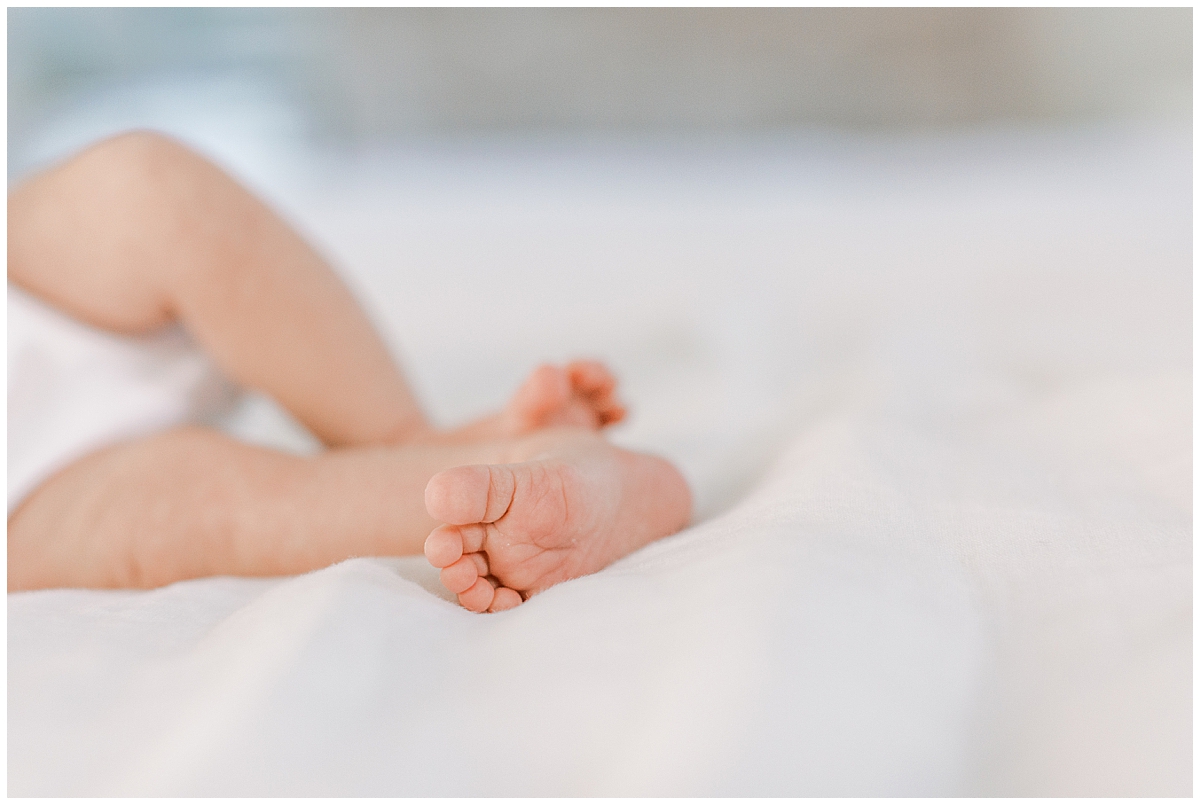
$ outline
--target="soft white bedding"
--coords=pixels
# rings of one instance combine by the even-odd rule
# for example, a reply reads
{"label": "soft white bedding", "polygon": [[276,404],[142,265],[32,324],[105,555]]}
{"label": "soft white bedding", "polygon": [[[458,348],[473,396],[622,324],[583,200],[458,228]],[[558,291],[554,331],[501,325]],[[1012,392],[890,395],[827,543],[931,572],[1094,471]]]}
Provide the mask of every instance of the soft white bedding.
{"label": "soft white bedding", "polygon": [[[697,524],[593,576],[564,584],[507,613],[477,617],[455,607],[421,559],[358,559],[302,577],[275,580],[203,579],[149,592],[49,591],[8,596],[9,794],[791,795],[852,794],[1190,794],[1191,783],[1191,157],[1188,137],[1160,131],[1069,131],[894,140],[799,138],[687,145],[468,145],[322,160],[307,181],[263,187],[339,263],[393,344],[432,413],[449,424],[499,404],[534,362],[587,353],[611,362],[635,413],[613,439],[676,459],[697,488]],[[250,401],[227,426],[250,439],[303,449],[304,438],[264,401]]]}

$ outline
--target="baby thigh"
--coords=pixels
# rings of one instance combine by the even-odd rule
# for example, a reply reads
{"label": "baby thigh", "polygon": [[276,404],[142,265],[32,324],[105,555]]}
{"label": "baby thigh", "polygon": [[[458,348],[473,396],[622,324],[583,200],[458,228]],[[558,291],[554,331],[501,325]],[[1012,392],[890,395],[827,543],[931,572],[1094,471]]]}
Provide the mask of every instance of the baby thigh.
{"label": "baby thigh", "polygon": [[270,568],[239,568],[240,534],[262,504],[259,488],[286,477],[300,459],[243,445],[207,428],[185,427],[101,449],[75,462],[43,482],[16,509],[8,520],[8,585],[10,591],[51,587],[150,588],[186,578],[250,570],[252,574],[269,574]]}

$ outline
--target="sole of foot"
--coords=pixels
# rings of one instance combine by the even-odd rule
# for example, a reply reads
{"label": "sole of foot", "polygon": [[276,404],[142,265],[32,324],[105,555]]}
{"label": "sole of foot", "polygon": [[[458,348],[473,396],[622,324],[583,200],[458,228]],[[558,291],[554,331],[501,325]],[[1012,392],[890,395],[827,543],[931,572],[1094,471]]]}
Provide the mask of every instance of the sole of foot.
{"label": "sole of foot", "polygon": [[681,474],[664,459],[617,449],[594,434],[579,434],[576,438],[523,461],[509,464],[463,466],[444,471],[432,477],[424,493],[429,515],[446,524],[431,532],[425,543],[426,558],[441,571],[441,580],[466,609],[479,612],[505,610],[560,582],[597,571],[654,540],[673,534],[687,524],[691,511],[691,495]]}

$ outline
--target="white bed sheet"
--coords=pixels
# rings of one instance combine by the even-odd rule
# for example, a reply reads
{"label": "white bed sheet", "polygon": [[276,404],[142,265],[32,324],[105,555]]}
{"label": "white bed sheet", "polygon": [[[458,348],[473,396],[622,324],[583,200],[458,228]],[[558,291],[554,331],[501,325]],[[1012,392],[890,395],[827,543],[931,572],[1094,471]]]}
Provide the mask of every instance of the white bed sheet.
{"label": "white bed sheet", "polygon": [[[1186,135],[1155,130],[1096,130],[890,139],[815,137],[687,144],[468,144],[319,160],[308,183],[263,187],[346,270],[437,418],[453,423],[499,404],[534,362],[587,353],[611,362],[635,411],[614,440],[669,455],[685,469],[697,492],[697,523],[593,576],[563,584],[504,614],[477,617],[453,606],[422,559],[358,559],[294,579],[201,579],[150,592],[50,591],[9,595],[9,794],[737,795],[956,794],[1190,794],[1191,778],[1191,153]],[[227,426],[248,439],[301,449],[305,441],[267,402],[252,400]]]}

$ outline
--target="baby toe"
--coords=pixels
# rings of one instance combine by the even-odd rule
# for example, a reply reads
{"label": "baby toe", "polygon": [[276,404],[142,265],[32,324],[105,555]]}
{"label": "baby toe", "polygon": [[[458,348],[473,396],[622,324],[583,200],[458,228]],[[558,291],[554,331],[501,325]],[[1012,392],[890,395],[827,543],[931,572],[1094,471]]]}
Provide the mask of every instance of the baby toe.
{"label": "baby toe", "polygon": [[497,612],[513,608],[522,603],[522,596],[516,591],[506,587],[497,587],[495,591],[493,599],[489,609],[492,612]]}
{"label": "baby toe", "polygon": [[435,520],[454,525],[464,525],[482,522],[487,510],[491,480],[491,474],[487,466],[474,465],[456,467],[442,471],[434,475],[427,484],[424,495],[426,510]]}
{"label": "baby toe", "polygon": [[605,426],[614,424],[624,419],[627,413],[627,409],[618,403],[612,403],[603,408],[599,409],[597,413],[601,426]]}
{"label": "baby toe", "polygon": [[589,394],[601,394],[611,392],[616,384],[616,379],[604,364],[589,360],[580,360],[568,364],[567,371],[576,390]]}
{"label": "baby toe", "polygon": [[464,608],[476,612],[482,612],[488,609],[494,599],[495,590],[485,578],[477,578],[472,586],[458,595],[459,601]]}
{"label": "baby toe", "polygon": [[488,576],[489,570],[489,565],[487,557],[483,552],[475,552],[468,555],[474,563],[479,576]]}
{"label": "baby toe", "polygon": [[442,584],[452,593],[461,594],[470,589],[480,577],[477,564],[472,558],[473,554],[468,554],[442,570],[440,576]]}
{"label": "baby toe", "polygon": [[442,526],[431,532],[424,544],[424,552],[427,559],[433,567],[445,568],[457,561],[463,556],[464,550],[462,535],[457,528],[450,526]]}

